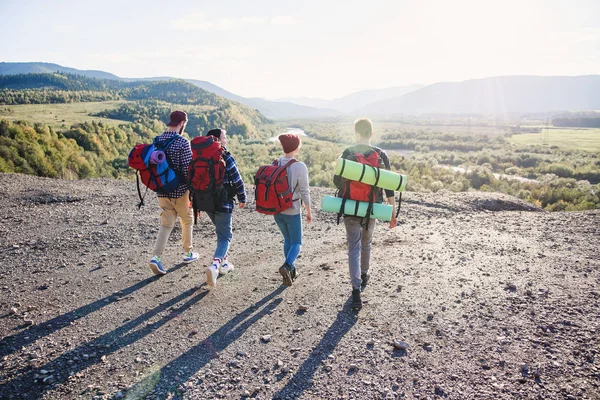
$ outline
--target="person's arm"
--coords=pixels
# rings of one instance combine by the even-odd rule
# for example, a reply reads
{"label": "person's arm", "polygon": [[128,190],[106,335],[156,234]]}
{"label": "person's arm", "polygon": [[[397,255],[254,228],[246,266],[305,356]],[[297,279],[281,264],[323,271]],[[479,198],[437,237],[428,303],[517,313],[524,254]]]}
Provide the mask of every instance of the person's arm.
{"label": "person's arm", "polygon": [[236,161],[231,154],[227,153],[225,157],[226,165],[226,172],[230,179],[230,182],[236,187],[237,193],[237,197],[239,204],[239,208],[244,208],[246,201],[246,195],[244,183],[237,167]]}
{"label": "person's arm", "polygon": [[[387,200],[388,204],[392,205],[392,216],[389,227],[394,228],[397,224],[397,219],[395,211],[395,194],[394,190],[385,189],[385,193]],[[379,153],[384,165],[384,168],[391,171],[391,167],[390,163],[389,158],[385,152],[383,150]]]}
{"label": "person's arm", "polygon": [[294,165],[297,178],[295,185],[297,185],[297,190],[305,206],[306,212],[306,220],[309,224],[312,220],[311,206],[310,189],[309,184],[308,169],[304,163],[299,162]]}

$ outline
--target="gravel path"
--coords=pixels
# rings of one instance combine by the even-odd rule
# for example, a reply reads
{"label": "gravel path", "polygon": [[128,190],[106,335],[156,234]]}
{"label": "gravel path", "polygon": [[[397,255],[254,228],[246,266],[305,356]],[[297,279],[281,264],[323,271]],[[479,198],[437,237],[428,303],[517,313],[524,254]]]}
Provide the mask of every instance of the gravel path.
{"label": "gravel path", "polygon": [[[143,210],[137,209],[133,182],[106,180],[66,181],[0,173],[0,399],[163,399],[167,398],[350,399],[414,398],[485,399],[599,399],[600,394],[600,287],[600,212],[546,213],[506,195],[487,193],[405,194],[400,226],[390,231],[383,223],[376,225],[371,280],[363,293],[364,307],[358,314],[349,309],[350,290],[343,227],[335,224],[335,215],[315,211],[313,224],[305,226],[305,240],[298,264],[299,278],[290,289],[282,287],[277,269],[282,263],[281,237],[272,219],[249,209],[235,211],[231,259],[237,269],[219,280],[216,290],[205,287],[204,269],[210,262],[216,234],[205,215],[194,229],[194,243],[202,260],[188,265],[181,264],[180,229],[174,230],[165,256],[168,275],[155,278],[147,266],[158,228],[158,209],[151,193]],[[330,190],[313,189],[314,205]]]}

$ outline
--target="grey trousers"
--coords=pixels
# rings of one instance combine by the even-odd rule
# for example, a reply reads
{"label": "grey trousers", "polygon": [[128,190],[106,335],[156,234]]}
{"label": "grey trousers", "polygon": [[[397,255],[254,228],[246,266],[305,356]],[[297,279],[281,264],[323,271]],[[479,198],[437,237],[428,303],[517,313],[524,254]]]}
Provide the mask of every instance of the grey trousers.
{"label": "grey trousers", "polygon": [[349,269],[352,287],[356,289],[360,287],[362,281],[361,274],[366,273],[369,269],[370,256],[372,239],[375,226],[375,220],[370,218],[367,230],[366,218],[351,216],[344,216],[344,223],[346,230],[348,249],[348,257]]}

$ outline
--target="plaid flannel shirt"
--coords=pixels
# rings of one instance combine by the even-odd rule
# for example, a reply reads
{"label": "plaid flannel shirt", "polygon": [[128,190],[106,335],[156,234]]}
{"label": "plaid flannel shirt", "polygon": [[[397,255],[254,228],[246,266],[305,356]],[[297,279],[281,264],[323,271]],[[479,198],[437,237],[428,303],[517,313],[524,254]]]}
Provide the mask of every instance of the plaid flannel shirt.
{"label": "plaid flannel shirt", "polygon": [[192,158],[191,146],[189,140],[179,135],[179,133],[175,131],[166,131],[160,135],[157,140],[162,141],[167,140],[175,136],[178,136],[166,151],[166,155],[171,160],[173,168],[183,179],[177,188],[173,191],[167,194],[157,193],[157,197],[167,197],[173,199],[182,197],[189,188],[187,181],[188,172],[188,168]]}
{"label": "plaid flannel shirt", "polygon": [[[225,149],[225,154],[223,158],[226,164],[225,177],[225,183],[228,183],[236,187],[237,193],[237,200],[241,203],[246,203],[246,195],[244,183],[239,172],[236,162],[233,156]],[[223,207],[220,212],[232,213],[234,208],[234,200],[229,200]]]}

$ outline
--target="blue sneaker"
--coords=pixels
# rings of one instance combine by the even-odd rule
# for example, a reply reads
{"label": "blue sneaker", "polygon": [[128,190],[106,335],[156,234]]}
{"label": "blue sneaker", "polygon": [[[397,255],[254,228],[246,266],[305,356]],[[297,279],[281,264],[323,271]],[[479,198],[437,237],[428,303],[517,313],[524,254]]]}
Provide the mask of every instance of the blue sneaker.
{"label": "blue sneaker", "polygon": [[163,266],[161,262],[161,257],[155,256],[150,260],[149,264],[150,268],[155,275],[164,275],[167,273]]}
{"label": "blue sneaker", "polygon": [[199,256],[198,253],[195,253],[190,251],[190,252],[184,254],[183,262],[187,264],[192,262],[198,260]]}

